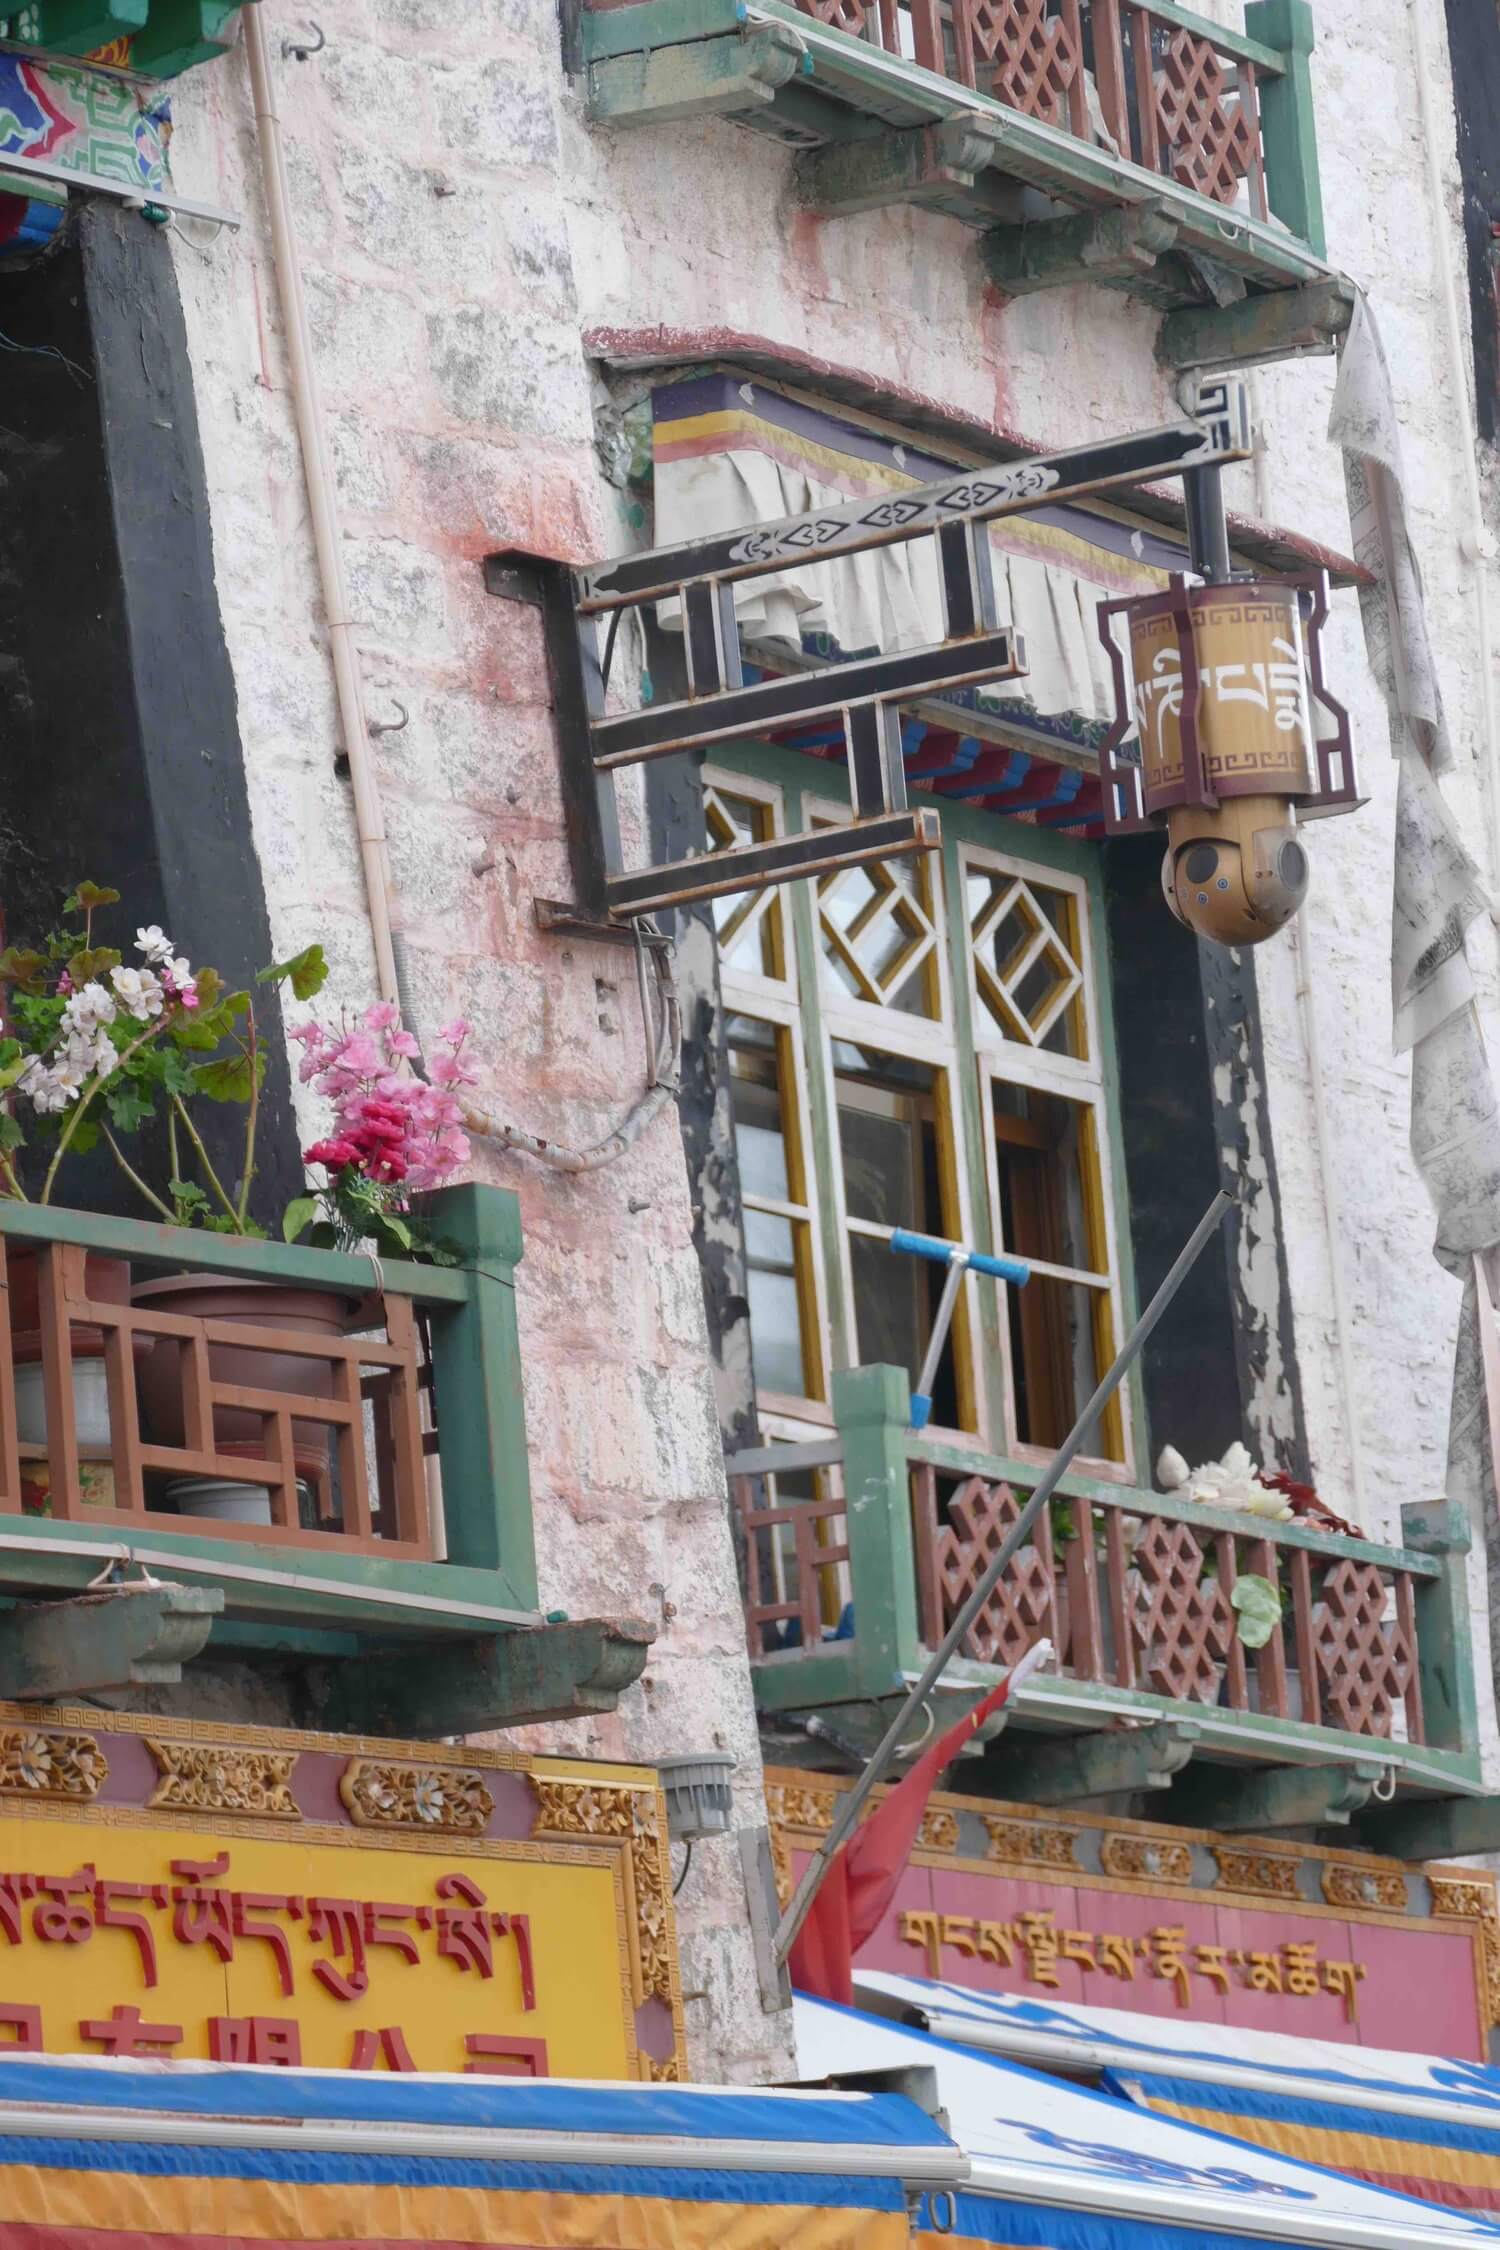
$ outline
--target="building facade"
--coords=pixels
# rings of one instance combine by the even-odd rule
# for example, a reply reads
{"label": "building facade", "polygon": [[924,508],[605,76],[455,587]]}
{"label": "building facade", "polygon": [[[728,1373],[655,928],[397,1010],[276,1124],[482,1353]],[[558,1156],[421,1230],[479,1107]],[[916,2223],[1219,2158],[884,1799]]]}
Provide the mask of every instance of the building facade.
{"label": "building facade", "polygon": [[[1459,1282],[1432,1258],[1433,1215],[1410,1149],[1410,1058],[1392,1052],[1389,961],[1396,770],[1363,624],[1343,459],[1325,435],[1353,279],[1383,336],[1455,766],[1442,787],[1486,880],[1500,876],[1500,776],[1493,754],[1493,559],[1477,495],[1492,431],[1476,407],[1453,77],[1439,11],[1336,0],[1281,6],[988,8],[512,0],[342,0],[319,27],[264,9],[265,90],[235,40],[171,80],[169,226],[100,191],[0,273],[16,394],[10,710],[27,773],[6,828],[11,927],[79,875],[142,889],[183,948],[241,975],[321,943],[335,1010],[378,995],[368,840],[331,647],[357,671],[413,1031],[467,1018],[483,1110],[556,1153],[629,1130],[610,1160],[579,1170],[476,1135],[472,1177],[519,1198],[513,1310],[537,1572],[528,1614],[649,1626],[637,1677],[537,1730],[434,1699],[431,1732],[596,1762],[732,1754],[734,1831],[698,1849],[676,1904],[687,2059],[697,2076],[765,2080],[791,2068],[790,2032],[751,1913],[764,1804],[757,1697],[775,1763],[837,1767],[807,1717],[862,1745],[1124,1335],[1223,1176],[1236,1218],[1086,1450],[1068,1506],[968,1665],[1005,1661],[1049,1625],[1073,1684],[985,1754],[982,1795],[1220,1828],[1406,1849],[1379,1821],[1395,1744],[1403,1803],[1478,1797],[1497,1780],[1483,1544],[1443,1507]],[[1310,897],[1291,929],[1251,951],[1198,946],[1161,905],[1157,843],[1105,838],[1093,765],[1112,703],[1092,610],[1161,587],[1188,554],[1176,484],[1029,519],[997,541],[1003,597],[1035,660],[1023,702],[916,709],[905,744],[912,799],[936,810],[943,849],[686,910],[675,923],[684,1033],[678,1102],[654,1101],[635,946],[539,925],[535,903],[573,895],[556,685],[527,568],[601,558],[1176,422],[1203,367],[1246,369],[1258,444],[1224,479],[1234,563],[1263,577],[1332,568],[1324,666],[1360,746],[1362,808],[1313,832]],[[628,865],[844,821],[849,783],[825,733],[784,727],[620,777]],[[930,638],[932,589],[894,549],[825,584],[788,570],[738,622],[762,670]],[[1162,1446],[1210,1463],[1239,1440],[1357,1530],[1284,1545],[1149,1507]],[[1037,1260],[1029,1295],[966,1284],[922,1456],[903,1427],[936,1296],[888,1247],[896,1226]],[[238,1651],[231,1635],[153,1701],[191,1718],[306,1726],[310,1649]],[[675,693],[682,625],[666,608],[621,630],[610,707]],[[269,1075],[262,1184],[291,1188],[322,1117],[278,1054]],[[1247,1660],[1228,1601],[1236,1573],[1284,1581],[1273,1659]],[[853,1558],[854,1447],[891,1539]],[[1495,943],[1485,923],[1469,936],[1481,1018],[1494,1031]],[[294,244],[277,240],[266,196],[279,131]],[[307,413],[327,440],[328,491],[308,476]],[[1156,1761],[1102,1754],[1150,1731]],[[1149,1587],[1192,1614],[1166,1631]]]}

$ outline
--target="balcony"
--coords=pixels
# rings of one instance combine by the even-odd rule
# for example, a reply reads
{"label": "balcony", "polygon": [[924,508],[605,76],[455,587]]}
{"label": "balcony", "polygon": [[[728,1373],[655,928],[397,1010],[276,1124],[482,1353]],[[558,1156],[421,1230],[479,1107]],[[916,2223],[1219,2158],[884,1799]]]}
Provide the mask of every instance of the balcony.
{"label": "balcony", "polygon": [[296,1674],[299,1720],[345,1731],[432,1735],[608,1710],[642,1668],[650,1635],[641,1625],[540,1617],[513,1279],[522,1248],[517,1202],[507,1192],[470,1185],[429,1198],[436,1235],[455,1246],[456,1265],[403,1264],[0,1201],[0,1594],[12,1605],[0,1633],[0,1696],[49,1699],[177,1678],[182,1661],[205,1651]]}
{"label": "balcony", "polygon": [[981,254],[988,277],[1010,296],[1084,280],[1129,290],[1168,310],[1158,350],[1170,365],[1242,364],[1324,344],[1348,322],[1352,293],[1326,260],[1308,63],[1314,37],[1309,0],[1249,0],[1246,35],[1226,30],[1167,0],[863,0],[586,0],[580,47],[591,117],[602,126],[641,126],[721,113],[796,147],[796,189],[805,206],[830,217],[905,202],[945,211],[982,230]]}
{"label": "balcony", "polygon": [[[1163,1818],[1223,1831],[1345,1830],[1411,1857],[1489,1846],[1462,1841],[1462,1819],[1495,1802],[1481,1797],[1462,1512],[1445,1502],[1405,1506],[1400,1548],[1250,1517],[1124,1486],[1066,1476],[945,1677],[936,1724],[968,1707],[1033,1640],[1051,1638],[1057,1655],[1022,1691],[986,1761],[987,1784],[1005,1800],[1038,1804],[1141,1798]],[[867,1367],[834,1377],[835,1438],[731,1456],[728,1465],[746,1569],[746,1614],[757,1701],[778,1762],[833,1763],[832,1748],[867,1753],[978,1580],[1037,1477],[1037,1467],[926,1439],[908,1428],[907,1376],[892,1367]],[[1247,1647],[1231,1596],[1245,1574],[1278,1588],[1282,1613],[1261,1648]]]}

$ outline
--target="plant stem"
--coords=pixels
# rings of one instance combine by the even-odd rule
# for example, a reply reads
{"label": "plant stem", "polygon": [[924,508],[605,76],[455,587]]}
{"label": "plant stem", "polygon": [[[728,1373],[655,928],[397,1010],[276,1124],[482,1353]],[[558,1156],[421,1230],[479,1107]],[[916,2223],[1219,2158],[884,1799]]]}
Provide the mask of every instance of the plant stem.
{"label": "plant stem", "polygon": [[205,1177],[234,1226],[237,1233],[244,1233],[244,1227],[210,1160],[203,1142],[180,1095],[173,1092],[170,1099],[196,1152]]}
{"label": "plant stem", "polygon": [[248,1205],[254,1174],[254,1160],[259,1098],[258,1043],[253,1003],[249,1015],[249,1035],[248,1054],[250,1066],[250,1091],[245,1143],[244,1167],[237,1203],[237,1215],[242,1230],[248,1218]]}
{"label": "plant stem", "polygon": [[30,1198],[26,1194],[14,1170],[13,1159],[10,1153],[0,1153],[0,1168],[8,1185],[10,1193],[17,1199],[23,1202],[29,1202]]}
{"label": "plant stem", "polygon": [[116,1056],[108,1071],[95,1074],[81,1092],[78,1102],[70,1114],[45,1177],[39,1201],[44,1206],[49,1204],[54,1181],[61,1162],[88,1108],[105,1083],[165,1026],[165,1017],[147,1027],[145,1031]]}
{"label": "plant stem", "polygon": [[167,1115],[171,1177],[174,1181],[181,1178],[180,1154],[175,1113],[169,1108]]}
{"label": "plant stem", "polygon": [[176,1223],[176,1215],[170,1206],[153,1191],[129,1163],[107,1125],[102,1125],[101,1130],[119,1168],[145,1199],[170,1223]]}

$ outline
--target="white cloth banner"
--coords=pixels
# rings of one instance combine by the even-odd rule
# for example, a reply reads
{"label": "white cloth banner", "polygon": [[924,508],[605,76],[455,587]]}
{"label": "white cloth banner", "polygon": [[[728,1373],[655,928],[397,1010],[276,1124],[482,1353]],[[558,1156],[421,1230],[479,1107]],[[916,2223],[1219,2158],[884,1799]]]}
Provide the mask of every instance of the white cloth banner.
{"label": "white cloth banner", "polygon": [[1388,367],[1371,309],[1361,294],[1344,343],[1328,434],[1343,450],[1355,557],[1374,579],[1360,594],[1368,659],[1385,694],[1398,776],[1391,971],[1394,1044],[1412,1055],[1411,1148],[1436,1211],[1435,1257],[1465,1283],[1456,1350],[1448,1451],[1448,1497],[1463,1503],[1487,1550],[1493,1658],[1500,1658],[1500,1527],[1490,1406],[1485,1391],[1474,1255],[1500,1247],[1500,1112],[1475,1006],[1465,932],[1488,907],[1479,872],[1454,827],[1436,778],[1453,764],[1416,558],[1408,534],[1397,414]]}

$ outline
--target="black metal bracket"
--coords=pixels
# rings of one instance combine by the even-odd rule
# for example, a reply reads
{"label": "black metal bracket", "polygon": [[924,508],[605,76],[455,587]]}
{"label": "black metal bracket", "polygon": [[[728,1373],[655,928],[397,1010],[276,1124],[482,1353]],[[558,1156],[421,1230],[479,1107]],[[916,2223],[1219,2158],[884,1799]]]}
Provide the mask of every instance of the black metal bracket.
{"label": "black metal bracket", "polygon": [[[1004,517],[1178,474],[1189,484],[1189,516],[1211,525],[1218,469],[1252,452],[1247,386],[1233,377],[1200,383],[1192,415],[1163,428],[995,467],[969,470],[906,492],[859,500],[666,548],[632,553],[579,569],[515,551],[485,558],[486,586],[496,597],[529,602],[541,611],[559,743],[564,816],[575,892],[573,904],[538,902],[544,928],[612,939],[641,915],[723,893],[759,888],[864,860],[932,850],[939,840],[935,816],[907,807],[899,708],[923,696],[1025,674],[1021,636],[999,623],[987,526]],[[621,766],[832,715],[842,721],[854,816],[849,824],[639,871],[624,869],[612,776]],[[740,581],[929,535],[936,539],[946,637],[933,646],[745,682],[733,595]],[[680,606],[687,693],[681,700],[609,713],[605,707],[608,662],[622,611],[665,601]],[[610,620],[603,661],[595,638],[600,619]]]}

